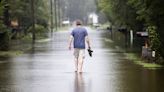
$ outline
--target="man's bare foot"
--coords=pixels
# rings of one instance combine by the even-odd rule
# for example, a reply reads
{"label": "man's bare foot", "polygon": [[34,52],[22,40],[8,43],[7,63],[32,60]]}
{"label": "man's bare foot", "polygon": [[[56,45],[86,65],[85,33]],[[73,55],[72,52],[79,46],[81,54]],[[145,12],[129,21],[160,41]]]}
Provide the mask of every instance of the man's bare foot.
{"label": "man's bare foot", "polygon": [[78,72],[78,70],[75,70],[75,72]]}

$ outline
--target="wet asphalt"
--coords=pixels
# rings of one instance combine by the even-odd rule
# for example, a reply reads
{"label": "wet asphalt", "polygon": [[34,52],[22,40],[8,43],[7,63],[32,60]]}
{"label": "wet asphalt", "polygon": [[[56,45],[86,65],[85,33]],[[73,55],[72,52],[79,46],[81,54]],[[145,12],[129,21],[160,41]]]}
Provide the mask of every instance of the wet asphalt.
{"label": "wet asphalt", "polygon": [[69,31],[62,31],[53,33],[53,37],[43,42],[38,41],[30,52],[16,57],[12,57],[4,59],[0,59],[0,92],[164,92],[164,70],[162,69],[153,70],[147,69],[135,64],[131,61],[127,60],[123,52],[121,52],[117,45],[116,47],[113,42],[109,38],[107,41],[108,33],[104,31],[96,31],[89,28],[89,34],[91,41],[93,51],[94,49],[93,57],[89,57],[88,53],[86,52],[83,70],[83,73],[79,74],[75,72],[73,57],[73,51],[68,51],[68,45]]}

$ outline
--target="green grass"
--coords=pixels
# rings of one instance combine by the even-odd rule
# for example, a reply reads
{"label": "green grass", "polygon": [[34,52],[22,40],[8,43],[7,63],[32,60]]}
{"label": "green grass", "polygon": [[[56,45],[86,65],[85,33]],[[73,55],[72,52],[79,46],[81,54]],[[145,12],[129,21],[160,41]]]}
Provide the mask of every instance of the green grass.
{"label": "green grass", "polygon": [[13,56],[18,56],[24,53],[21,51],[0,51],[0,57],[4,57]]}
{"label": "green grass", "polygon": [[59,30],[56,31],[69,31],[69,28],[72,26],[63,26],[57,29]]}
{"label": "green grass", "polygon": [[48,42],[52,40],[49,38],[44,39],[36,40],[36,42],[43,43],[44,42]]}
{"label": "green grass", "polygon": [[161,65],[160,65],[152,63],[142,63],[143,65],[143,67],[152,68],[159,68],[163,66]]}
{"label": "green grass", "polygon": [[134,61],[134,63],[135,63],[142,66],[143,67],[149,69],[156,69],[164,67],[163,66],[158,64],[152,63],[147,63],[143,60],[140,59],[142,58],[140,58],[136,55],[132,53],[126,53],[126,58],[132,61]]}
{"label": "green grass", "polygon": [[111,43],[112,43],[114,42],[110,39],[106,38],[104,38],[104,41]]}

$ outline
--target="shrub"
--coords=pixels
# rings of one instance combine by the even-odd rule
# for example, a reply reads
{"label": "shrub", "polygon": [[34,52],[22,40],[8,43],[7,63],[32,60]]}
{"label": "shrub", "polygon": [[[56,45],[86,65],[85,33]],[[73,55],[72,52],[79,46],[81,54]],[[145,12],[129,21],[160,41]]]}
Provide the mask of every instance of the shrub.
{"label": "shrub", "polygon": [[[35,24],[35,30],[36,38],[47,37],[46,31],[47,32],[46,30],[48,29],[46,28],[45,27],[41,25]],[[27,30],[28,33],[32,33],[33,29],[32,31],[32,26],[28,28],[30,29]]]}
{"label": "shrub", "polygon": [[5,31],[6,32],[0,33],[0,49],[1,51],[5,51],[9,50],[9,43],[10,39],[9,36],[9,32]]}
{"label": "shrub", "polygon": [[1,1],[0,4],[0,50],[8,50],[9,48],[9,34],[7,30],[7,27],[3,24],[3,20],[1,19],[3,15],[4,5],[4,3],[3,5],[4,1]]}
{"label": "shrub", "polygon": [[154,26],[149,26],[147,29],[147,30],[149,34],[150,46],[152,50],[159,51],[160,46],[161,44],[159,39],[159,35],[158,35],[156,30],[158,29]]}

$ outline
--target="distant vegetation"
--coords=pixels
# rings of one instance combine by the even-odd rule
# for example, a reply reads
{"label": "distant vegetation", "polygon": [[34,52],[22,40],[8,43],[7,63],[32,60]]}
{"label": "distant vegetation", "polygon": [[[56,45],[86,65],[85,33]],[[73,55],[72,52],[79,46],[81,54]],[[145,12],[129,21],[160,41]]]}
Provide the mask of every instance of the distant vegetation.
{"label": "distant vegetation", "polygon": [[[12,39],[21,39],[25,37],[28,38],[25,36],[30,36],[31,34],[32,28],[31,30],[32,22],[32,17],[31,4],[31,0],[0,0],[0,45],[0,50],[8,50],[9,46],[9,41]],[[36,26],[36,38],[43,38],[39,36],[47,37],[46,36],[46,31],[48,31],[49,15],[49,1],[45,0],[34,0],[34,13],[35,19],[34,19]]]}
{"label": "distant vegetation", "polygon": [[108,19],[108,21],[110,21],[112,25],[119,27],[125,27],[129,30],[140,31],[148,31],[149,33],[149,45],[151,48],[151,49],[156,51],[157,53],[157,57],[164,57],[164,30],[164,7],[164,0],[96,0],[97,2],[98,10],[106,15]]}

